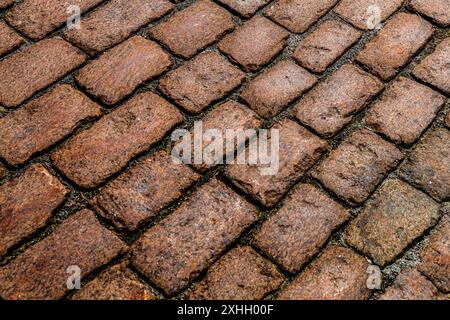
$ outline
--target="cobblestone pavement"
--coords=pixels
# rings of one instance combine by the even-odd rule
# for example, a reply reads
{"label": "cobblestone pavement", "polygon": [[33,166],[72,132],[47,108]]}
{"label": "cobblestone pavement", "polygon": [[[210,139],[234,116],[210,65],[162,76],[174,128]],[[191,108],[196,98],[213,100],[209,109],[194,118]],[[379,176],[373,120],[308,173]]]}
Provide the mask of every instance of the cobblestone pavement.
{"label": "cobblestone pavement", "polygon": [[[0,0],[0,298],[8,299],[448,299],[450,288],[450,31],[450,2],[446,0],[183,0]],[[174,144],[169,137],[175,128],[191,129],[199,119],[205,127],[221,129],[278,128],[280,132],[280,168],[276,175],[264,177],[254,165],[197,165],[175,164],[170,155]],[[66,28],[67,8],[75,4],[81,11],[81,28]],[[81,275],[81,290],[73,290],[68,284],[74,284],[70,268],[76,266]]]}

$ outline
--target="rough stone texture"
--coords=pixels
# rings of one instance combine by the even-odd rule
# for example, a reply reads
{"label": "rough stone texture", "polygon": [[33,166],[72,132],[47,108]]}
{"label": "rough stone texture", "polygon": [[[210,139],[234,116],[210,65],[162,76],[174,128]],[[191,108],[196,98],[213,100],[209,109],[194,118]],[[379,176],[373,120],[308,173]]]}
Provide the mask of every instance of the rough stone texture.
{"label": "rough stone texture", "polygon": [[101,111],[100,107],[88,99],[85,95],[68,85],[61,85],[50,92],[32,101],[23,107],[11,113],[0,119],[0,156],[4,159],[11,165],[20,165],[26,161],[35,154],[42,151],[60,141],[71,133],[83,122],[87,120],[93,119],[101,115]]}
{"label": "rough stone texture", "polygon": [[7,171],[1,164],[0,166],[0,181],[5,177],[7,176]]}
{"label": "rough stone texture", "polygon": [[135,243],[132,263],[140,272],[159,287],[169,296],[173,296],[187,286],[189,282],[210,265],[226,247],[236,240],[244,230],[248,227],[258,218],[256,209],[223,184],[213,179],[207,184],[202,186],[188,201],[183,203],[178,209],[162,221],[150,229]]}
{"label": "rough stone texture", "polygon": [[241,98],[245,100],[256,113],[265,118],[269,118],[275,116],[283,110],[291,102],[315,84],[317,80],[314,76],[290,60],[283,60],[251,81],[247,88],[245,88],[241,94]]}
{"label": "rough stone texture", "polygon": [[446,293],[450,292],[450,219],[448,215],[445,215],[428,240],[427,244],[423,249],[421,253],[421,263],[418,268],[423,273],[434,282],[436,286]]}
{"label": "rough stone texture", "polygon": [[370,70],[384,80],[388,80],[395,76],[399,71],[420,48],[424,46],[433,33],[432,25],[425,20],[416,15],[404,13],[399,13],[387,22],[378,35],[367,44],[357,57],[358,61],[363,64]]}
{"label": "rough stone texture", "polygon": [[0,258],[13,246],[40,228],[43,227],[52,215],[54,210],[61,205],[69,191],[61,184],[57,178],[53,176],[41,165],[35,164],[29,168],[20,176],[7,182],[0,187]]}
{"label": "rough stone texture", "polygon": [[321,181],[323,185],[351,205],[356,205],[364,202],[375,189],[380,182],[396,167],[399,161],[403,159],[401,151],[375,134],[367,130],[358,129],[352,133],[334,150],[330,154],[312,173],[313,177]]}
{"label": "rough stone texture", "polygon": [[[260,169],[269,167],[266,165],[258,164],[254,165],[246,161],[246,164],[235,164],[228,166],[225,172],[226,176],[240,189],[249,194],[265,206],[270,207],[276,204],[288,190],[320,157],[327,147],[327,143],[291,120],[282,120],[274,125],[272,129],[279,130],[279,170],[273,175],[264,175]],[[272,145],[269,141],[268,145]]]}
{"label": "rough stone texture", "polygon": [[93,12],[89,14],[81,19],[81,28],[78,29],[74,28],[64,33],[65,38],[87,52],[94,54],[105,50],[122,41],[141,27],[162,16],[172,9],[173,5],[167,0],[136,0],[132,1],[126,0],[112,0]]}
{"label": "rough stone texture", "polygon": [[12,29],[5,23],[2,21],[0,21],[0,56],[2,56],[12,51],[22,44],[23,42],[24,44],[24,39]]}
{"label": "rough stone texture", "polygon": [[450,112],[448,112],[446,117],[445,118],[445,125],[448,126],[446,127],[450,129]]}
{"label": "rough stone texture", "polygon": [[245,17],[249,17],[253,15],[259,8],[265,5],[271,1],[269,0],[217,0],[240,14]]}
{"label": "rough stone texture", "polygon": [[200,177],[187,166],[180,164],[175,164],[170,155],[163,151],[160,151],[142,161],[135,167],[112,182],[96,196],[94,198],[91,203],[102,216],[112,221],[116,227],[130,231],[135,230],[141,223],[154,217],[163,208],[182,195],[184,190]]}
{"label": "rough stone texture", "polygon": [[[195,168],[201,171],[213,168],[215,164],[219,164],[226,163],[227,157],[231,157],[238,148],[242,148],[249,138],[244,139],[238,144],[237,139],[239,139],[238,131],[255,130],[263,123],[257,114],[245,106],[231,100],[220,105],[206,115],[202,120],[202,147],[198,149],[202,152],[202,163],[195,163],[194,141],[195,139],[195,129],[191,129],[191,160]],[[206,130],[218,130],[222,135],[222,153],[216,153],[215,150],[220,148],[219,144],[207,137]],[[234,148],[229,152],[227,152],[227,142],[232,141],[234,139],[233,144]],[[225,131],[235,129],[235,134],[231,135]]]}
{"label": "rough stone texture", "polygon": [[82,86],[90,93],[100,99],[106,104],[115,104],[130,93],[140,84],[155,77],[163,72],[172,65],[170,58],[155,42],[151,42],[140,36],[136,36],[131,38],[101,55],[98,59],[90,63],[81,70],[76,77],[77,82]]}
{"label": "rough stone texture", "polygon": [[273,20],[282,25],[291,31],[297,33],[303,33],[321,17],[324,15],[336,4],[338,0],[275,0],[264,13]]}
{"label": "rough stone texture", "polygon": [[126,245],[97,221],[93,213],[88,210],[82,210],[61,223],[49,236],[29,248],[10,263],[0,269],[0,296],[5,299],[13,300],[18,299],[59,299],[67,292],[67,280],[70,275],[66,272],[69,266],[77,265],[80,269],[82,278],[101,266],[107,263],[119,254],[126,250]]}
{"label": "rough stone texture", "polygon": [[384,93],[382,99],[375,104],[370,110],[366,118],[366,123],[374,130],[381,133],[397,144],[405,144],[409,145],[416,141],[419,137],[435,118],[438,112],[445,102],[446,98],[440,94],[421,84],[403,77],[399,77]]}
{"label": "rough stone texture", "polygon": [[399,180],[389,180],[384,183],[379,192],[375,197],[346,229],[345,234],[345,239],[347,243],[356,248],[361,252],[371,257],[376,264],[384,266],[400,254],[411,242],[422,234],[426,230],[435,225],[439,217],[439,205],[428,196],[407,184]]}
{"label": "rough stone texture", "polygon": [[121,264],[110,268],[76,292],[71,298],[73,300],[155,300],[156,298],[149,288],[140,281],[137,276],[130,271],[125,265]]}
{"label": "rough stone texture", "polygon": [[313,129],[319,134],[324,137],[331,137],[335,135],[345,126],[350,123],[354,115],[363,109],[369,101],[383,89],[383,84],[376,78],[356,67],[347,63],[314,88],[303,98],[296,104],[293,110],[294,115],[304,124]]}
{"label": "rough stone texture", "polygon": [[251,247],[246,246],[236,248],[232,250],[215,263],[209,270],[205,278],[196,285],[193,290],[188,296],[189,299],[202,300],[252,300],[261,299],[267,294],[276,289],[283,281],[283,277],[273,264],[256,253]]}
{"label": "rough stone texture", "polygon": [[299,42],[293,54],[293,58],[297,60],[304,67],[314,72],[322,72],[335,61],[350,47],[358,41],[362,34],[352,27],[344,23],[337,20],[328,20],[323,23],[314,31]]}
{"label": "rough stone texture", "polygon": [[347,248],[335,246],[331,246],[318,258],[289,285],[281,293],[277,298],[281,300],[360,300],[367,299],[370,295],[370,291],[367,287],[366,283],[367,279],[367,269],[370,265],[366,259]]}
{"label": "rough stone texture", "polygon": [[179,111],[172,105],[162,98],[150,92],[146,92],[136,96],[128,102],[102,118],[87,130],[83,131],[65,144],[51,156],[54,163],[67,177],[83,188],[92,188],[102,183],[110,176],[126,166],[131,159],[147,149],[153,144],[162,139],[174,126],[182,121],[182,117]]}
{"label": "rough stone texture", "polygon": [[416,10],[422,14],[427,16],[440,25],[447,28],[450,24],[450,0],[411,0],[410,5]]}
{"label": "rough stone texture", "polygon": [[258,15],[246,22],[235,31],[224,38],[219,44],[219,49],[226,54],[233,60],[242,65],[245,70],[250,71],[256,71],[266,64],[270,62],[275,55],[282,51],[286,43],[289,33],[281,27],[272,22],[268,19]]}
{"label": "rough stone texture", "polygon": [[412,151],[407,159],[400,168],[400,173],[401,177],[420,189],[424,191],[438,201],[446,201],[450,199],[450,136],[450,132],[445,129],[438,129],[432,132]]}
{"label": "rough stone texture", "polygon": [[52,31],[63,26],[67,20],[74,13],[68,14],[67,11],[70,6],[78,6],[82,12],[87,11],[98,4],[99,4],[104,0],[26,0],[19,3],[6,13],[4,17],[8,23],[20,31],[27,36],[35,40],[39,40]]}
{"label": "rough stone texture", "polygon": [[384,293],[380,296],[380,300],[440,300],[444,298],[442,294],[437,290],[435,286],[415,269],[405,269],[400,272],[392,285],[386,289]]}
{"label": "rough stone texture", "polygon": [[384,21],[401,6],[404,0],[342,0],[333,11],[335,12],[347,21],[359,28],[365,30],[373,29],[377,27],[377,21],[375,20],[378,13],[379,13],[380,23]]}
{"label": "rough stone texture", "polygon": [[226,32],[234,29],[234,23],[231,15],[224,9],[208,0],[199,0],[183,10],[176,13],[166,21],[159,24],[149,30],[149,34],[169,48],[172,52],[185,58],[189,58],[208,45],[216,41]]}
{"label": "rough stone texture", "polygon": [[0,79],[0,104],[9,107],[15,107],[38,91],[46,87],[66,74],[84,62],[86,57],[82,52],[59,37],[55,37],[37,43],[20,52],[16,53],[1,61],[0,62],[0,73],[2,76]]}
{"label": "rough stone texture", "polygon": [[234,89],[242,83],[245,77],[244,73],[227,61],[216,52],[208,51],[200,54],[191,60],[175,70],[171,72],[160,81],[159,86],[162,91],[184,108],[192,113],[199,113],[205,108],[213,102],[219,99]]}
{"label": "rough stone texture", "polygon": [[284,203],[283,207],[263,224],[262,229],[254,236],[254,244],[266,253],[271,259],[279,264],[286,270],[292,273],[298,272],[301,268],[324,244],[336,228],[350,218],[350,213],[344,208],[315,187],[308,184],[300,184]]}
{"label": "rough stone texture", "polygon": [[446,38],[445,40],[440,43],[432,54],[424,58],[419,65],[414,68],[412,72],[414,76],[440,89],[450,95],[450,38]]}
{"label": "rough stone texture", "polygon": [[16,1],[14,0],[0,0],[0,9],[3,9],[11,5]]}

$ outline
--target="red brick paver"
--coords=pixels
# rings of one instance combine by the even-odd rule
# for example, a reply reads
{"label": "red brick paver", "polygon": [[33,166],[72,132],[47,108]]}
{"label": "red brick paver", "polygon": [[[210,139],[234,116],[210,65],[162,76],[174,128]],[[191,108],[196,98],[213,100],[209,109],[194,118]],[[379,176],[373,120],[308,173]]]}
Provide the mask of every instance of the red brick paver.
{"label": "red brick paver", "polygon": [[82,132],[69,141],[61,148],[51,155],[54,163],[66,176],[79,185],[85,188],[92,188],[104,182],[108,177],[122,169],[135,156],[144,151],[163,138],[170,129],[183,120],[180,112],[172,105],[162,98],[152,93],[147,92],[136,96],[128,102],[101,119],[90,128]]}
{"label": "red brick paver", "polygon": [[435,225],[439,216],[439,205],[428,196],[405,183],[398,180],[388,180],[381,188],[378,195],[374,199],[352,222],[346,230],[346,240],[348,243],[369,256],[378,264],[384,266],[402,252],[404,248],[423,233],[427,229]]}
{"label": "red brick paver", "polygon": [[296,117],[305,125],[312,128],[323,137],[331,137],[335,135],[346,125],[351,122],[353,115],[362,110],[369,100],[381,91],[383,87],[382,83],[377,79],[366,72],[352,65],[346,64],[318,85],[295,105],[293,112]]}
{"label": "red brick paver", "polygon": [[283,268],[292,273],[298,272],[305,262],[306,262],[316,253],[329,237],[334,229],[350,218],[350,214],[342,207],[316,188],[307,184],[302,184],[296,188],[294,192],[285,202],[282,208],[264,224],[259,232],[255,235],[254,244],[260,248],[275,261],[280,264]]}
{"label": "red brick paver", "polygon": [[177,210],[164,220],[148,230],[134,246],[134,253],[133,264],[138,270],[170,296],[174,295],[187,286],[190,281],[211,264],[213,260],[247,228],[258,218],[256,209],[220,182],[213,180],[199,189],[189,200],[181,205]]}
{"label": "red brick paver", "polygon": [[307,30],[315,21],[321,17],[335,5],[338,0],[275,0],[265,12],[266,15],[278,23],[282,25],[291,31],[297,33],[301,33]]}
{"label": "red brick paver", "polygon": [[84,12],[101,3],[104,0],[24,0],[18,4],[5,14],[6,21],[27,36],[35,40],[40,39],[52,31],[63,26],[63,25],[71,15],[67,13],[70,6],[75,6],[79,7],[81,12]]}
{"label": "red brick paver", "polygon": [[315,178],[321,181],[326,188],[329,189],[351,205],[356,205],[365,201],[370,194],[374,191],[376,187],[398,163],[403,157],[402,153],[393,145],[385,141],[375,134],[367,130],[358,130],[354,132],[334,150],[330,154],[312,173]]}
{"label": "red brick paver", "polygon": [[266,165],[258,164],[257,165],[236,163],[228,167],[225,172],[228,178],[240,189],[249,194],[264,205],[268,207],[274,206],[295,182],[319,159],[321,155],[326,149],[327,143],[321,139],[291,120],[284,120],[275,124],[272,128],[279,131],[279,169],[272,175],[263,173],[261,169],[267,167]]}
{"label": "red brick paver", "polygon": [[279,113],[292,101],[299,96],[305,91],[313,86],[317,81],[315,77],[293,62],[288,60],[283,60],[251,81],[247,88],[242,91],[241,96],[250,106],[253,110],[263,117],[268,118],[275,116]]}
{"label": "red brick paver", "polygon": [[422,261],[418,268],[424,274],[434,282],[436,286],[446,293],[450,292],[450,219],[448,215],[445,215],[431,235],[427,244],[421,252],[421,259]]}
{"label": "red brick paver", "polygon": [[384,80],[388,80],[395,76],[399,71],[408,61],[428,40],[432,36],[433,32],[431,24],[416,15],[404,13],[399,13],[386,23],[386,24],[377,36],[366,45],[363,51],[358,55],[357,60],[363,64],[370,70]]}
{"label": "red brick paver", "polygon": [[246,17],[249,17],[255,13],[259,8],[265,5],[271,1],[269,0],[218,0],[218,1],[234,10],[235,11]]}
{"label": "red brick paver", "polygon": [[0,269],[0,296],[6,299],[55,299],[60,298],[67,292],[67,280],[70,275],[67,271],[69,266],[79,266],[82,277],[105,264],[118,255],[126,250],[126,245],[113,234],[102,226],[95,218],[92,212],[88,210],[82,210],[66,220],[52,233],[48,237],[29,248],[12,262]]}
{"label": "red brick paver", "polygon": [[149,288],[142,283],[140,281],[136,275],[123,265],[119,265],[112,267],[84,286],[71,297],[72,300],[152,300],[156,299],[155,295],[151,292]]}
{"label": "red brick paver", "polygon": [[219,49],[226,54],[233,60],[242,65],[245,70],[252,71],[256,71],[266,64],[286,46],[286,39],[290,36],[288,32],[266,18],[259,16],[255,16],[219,43]]}
{"label": "red brick paver", "polygon": [[16,1],[14,0],[0,0],[0,9],[2,9],[7,7],[11,5]]}
{"label": "red brick paver", "polygon": [[84,95],[69,85],[62,85],[39,98],[32,101],[23,107],[8,115],[0,119],[0,156],[6,160],[10,165],[19,165],[26,161],[35,154],[44,150],[61,140],[72,132],[85,120],[93,119],[101,115],[101,111],[100,107],[91,101]]}
{"label": "red brick paver", "polygon": [[107,104],[114,104],[118,102],[133,91],[138,85],[164,72],[172,63],[167,54],[154,42],[149,41],[139,36],[130,39],[124,42],[103,54],[102,56],[82,69],[76,77],[77,82],[82,86],[90,93],[97,97]]}
{"label": "red brick paver", "polygon": [[215,263],[209,270],[205,278],[197,284],[187,298],[198,300],[200,299],[211,300],[252,300],[261,299],[268,293],[276,289],[283,282],[283,277],[273,264],[260,256],[254,250],[249,247],[239,247],[232,250]]}
{"label": "red brick paver", "polygon": [[385,292],[380,298],[382,300],[439,300],[445,297],[437,290],[435,286],[415,269],[406,269],[401,271],[401,272],[395,280],[392,286],[388,287]]}
{"label": "red brick paver", "polygon": [[383,134],[396,143],[403,144],[411,144],[418,138],[434,119],[438,112],[445,102],[445,97],[427,87],[409,79],[401,77],[390,86],[385,92],[381,100],[371,108],[366,119],[366,123],[376,131]]}
{"label": "red brick paver", "polygon": [[173,6],[168,0],[154,0],[150,1],[144,0],[136,0],[132,1],[124,0],[112,0],[106,4],[82,19],[80,29],[75,28],[65,32],[64,37],[69,41],[75,44],[79,47],[92,54],[100,52],[125,39],[133,32],[170,11]]}
{"label": "red brick paver", "polygon": [[370,291],[367,287],[367,268],[370,266],[367,260],[350,249],[336,246],[331,246],[316,260],[290,284],[284,289],[278,297],[278,299],[285,300],[356,300],[368,299]]}
{"label": "red brick paver", "polygon": [[293,55],[294,58],[304,67],[314,72],[322,72],[339,57],[351,46],[358,41],[361,35],[357,30],[342,22],[335,20],[328,20],[323,23],[313,32],[300,41]]}
{"label": "red brick paver", "polygon": [[228,93],[241,84],[245,76],[243,72],[231,64],[217,53],[209,51],[199,55],[179,68],[171,72],[161,80],[159,85],[161,90],[168,96],[190,112],[195,113],[199,113],[211,103],[221,98]]}
{"label": "red brick paver", "polygon": [[200,177],[199,175],[193,172],[189,167],[182,164],[175,164],[172,158],[166,152],[158,152],[140,163],[131,170],[112,182],[93,199],[91,203],[103,217],[110,219],[119,230],[123,228],[129,231],[135,230],[142,222],[150,219],[156,215],[160,210],[182,195],[184,190]]}
{"label": "red brick paver", "polygon": [[208,0],[199,0],[184,10],[177,13],[171,17],[165,22],[159,24],[149,30],[150,35],[161,42],[176,54],[187,58],[191,57],[203,48],[219,39],[222,34],[234,28],[234,23],[230,14],[224,9]]}
{"label": "red brick paver", "polygon": [[45,225],[52,215],[54,210],[61,205],[68,191],[59,181],[56,177],[52,176],[43,166],[35,163],[20,176],[6,183],[0,187],[0,257],[4,255],[8,249],[34,232]]}
{"label": "red brick paver", "polygon": [[429,17],[440,25],[447,28],[450,24],[450,15],[449,4],[448,0],[411,0],[409,5],[422,14]]}
{"label": "red brick paver", "polygon": [[7,107],[15,107],[38,91],[44,88],[60,78],[84,62],[86,57],[83,53],[59,37],[41,41],[20,52],[16,53],[1,61],[0,62],[0,73],[2,76],[0,79],[0,103]]}
{"label": "red brick paver", "polygon": [[2,56],[12,51],[21,45],[24,41],[24,39],[7,25],[4,22],[0,21],[0,56]]}

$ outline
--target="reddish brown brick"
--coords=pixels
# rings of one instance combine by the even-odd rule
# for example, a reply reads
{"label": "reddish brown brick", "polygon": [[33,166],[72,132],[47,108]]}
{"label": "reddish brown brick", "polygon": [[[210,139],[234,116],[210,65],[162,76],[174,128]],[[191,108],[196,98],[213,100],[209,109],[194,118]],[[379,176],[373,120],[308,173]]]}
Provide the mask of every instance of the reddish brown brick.
{"label": "reddish brown brick", "polygon": [[258,217],[256,209],[246,202],[230,189],[215,179],[201,187],[188,201],[183,203],[178,209],[154,227],[150,228],[134,246],[133,265],[144,275],[171,297],[184,288],[202,271],[207,268],[218,255],[239,237],[241,233],[253,223]]}
{"label": "reddish brown brick", "polygon": [[134,230],[143,222],[152,218],[162,209],[174,200],[178,198],[182,195],[184,190],[200,177],[187,166],[179,164],[175,164],[170,156],[165,152],[161,151],[139,163],[135,167],[112,182],[93,199],[91,203],[102,216],[112,221],[116,227],[130,231]]}
{"label": "reddish brown brick", "polygon": [[351,217],[348,211],[316,188],[308,184],[300,184],[288,198],[281,209],[276,213],[267,221],[263,225],[261,229],[254,238],[254,244],[263,250],[271,259],[279,264],[286,270],[292,273],[298,272],[301,268],[324,244],[336,228]]}
{"label": "reddish brown brick", "polygon": [[0,258],[13,246],[46,224],[56,208],[61,205],[69,191],[53,176],[41,165],[34,164],[29,168],[20,176],[7,182],[0,187],[0,229]]}
{"label": "reddish brown brick", "polygon": [[100,107],[91,101],[84,95],[70,86],[65,84],[60,86],[48,93],[32,101],[23,107],[11,113],[0,119],[0,156],[12,165],[18,165],[23,163],[35,154],[53,145],[67,136],[77,128],[83,121],[95,118],[101,115],[101,111]]}
{"label": "reddish brown brick", "polygon": [[394,142],[400,144],[412,144],[424,131],[431,123],[446,100],[445,97],[423,85],[403,77],[399,77],[385,92],[381,100],[376,103],[370,110],[366,118],[366,123],[376,131],[381,133]]}
{"label": "reddish brown brick", "polygon": [[6,13],[4,17],[8,23],[20,31],[27,36],[35,40],[41,39],[46,35],[57,28],[62,27],[70,16],[67,11],[70,6],[78,6],[82,12],[88,11],[90,9],[103,1],[104,0],[26,0],[19,3]]}
{"label": "reddish brown brick", "polygon": [[449,11],[450,3],[446,0],[411,0],[410,5],[416,10],[422,14],[427,16],[437,23],[444,27],[448,27],[450,24],[450,9]]}
{"label": "reddish brown brick", "polygon": [[420,48],[424,46],[433,33],[432,25],[423,19],[416,15],[401,12],[389,20],[376,37],[367,44],[357,57],[358,61],[366,66],[372,72],[379,76],[384,80],[388,80],[395,76],[408,61]]}
{"label": "reddish brown brick", "polygon": [[379,192],[375,197],[346,229],[345,236],[346,242],[372,258],[375,262],[381,266],[385,265],[399,255],[411,242],[422,234],[426,230],[436,224],[439,217],[439,205],[428,196],[407,184],[399,180],[389,180],[384,183]]}
{"label": "reddish brown brick", "polygon": [[291,31],[297,33],[301,33],[305,31],[321,17],[324,15],[336,4],[337,0],[277,0],[270,5],[265,14],[273,20],[282,25]]}
{"label": "reddish brown brick", "polygon": [[79,267],[83,277],[98,268],[107,263],[119,254],[126,250],[126,245],[97,221],[93,213],[88,210],[83,210],[68,218],[61,224],[47,237],[26,250],[14,260],[0,269],[0,294],[3,298],[12,300],[19,299],[59,299],[67,292],[67,280],[70,275],[67,271],[68,267],[75,265]]}
{"label": "reddish brown brick", "polygon": [[0,103],[7,107],[15,107],[38,91],[46,87],[60,78],[84,62],[86,57],[83,53],[59,37],[41,41],[22,51],[0,61],[0,73],[2,76],[0,79]]}
{"label": "reddish brown brick", "polygon": [[445,124],[450,130],[450,112],[448,112],[446,117],[445,118]]}
{"label": "reddish brown brick", "polygon": [[246,17],[249,17],[253,15],[258,9],[267,4],[271,0],[217,0],[220,2],[224,4],[232,9],[237,12]]}
{"label": "reddish brown brick", "polygon": [[226,54],[233,60],[240,64],[248,71],[256,71],[266,64],[270,62],[272,58],[282,51],[286,43],[289,33],[285,30],[268,19],[258,15],[243,24],[240,28],[224,38],[219,44],[219,49]]}
{"label": "reddish brown brick", "polygon": [[136,96],[128,102],[102,118],[87,130],[80,133],[54,153],[51,157],[55,165],[70,179],[84,188],[92,188],[103,182],[110,176],[125,167],[130,160],[160,140],[177,124],[183,120],[179,111],[165,100],[149,91]]}
{"label": "reddish brown brick", "polygon": [[450,132],[445,129],[438,129],[429,134],[414,150],[400,168],[400,173],[401,177],[420,189],[424,191],[438,201],[446,201],[450,199],[450,136]]}
{"label": "reddish brown brick", "polygon": [[[200,148],[203,156],[202,163],[195,163],[194,152],[191,155],[191,160],[196,169],[203,171],[210,169],[216,164],[221,163],[226,163],[223,160],[224,157],[233,155],[236,149],[243,146],[243,144],[238,145],[235,141],[233,150],[227,153],[227,139],[238,139],[238,133],[232,136],[225,131],[230,130],[236,130],[235,132],[253,129],[257,129],[262,124],[262,120],[251,110],[245,106],[234,101],[230,100],[220,105],[206,115],[202,120],[202,148]],[[223,138],[222,147],[223,145],[222,154],[215,154],[215,143],[211,139],[207,139],[205,133],[206,130],[219,130]],[[195,129],[190,130],[192,145],[191,151],[193,150],[195,137],[194,133]],[[248,142],[249,138],[242,143]]]}
{"label": "reddish brown brick", "polygon": [[24,39],[6,24],[4,22],[0,21],[0,56],[2,56],[12,51],[24,43]]}
{"label": "reddish brown brick", "polygon": [[375,189],[380,182],[396,167],[398,163],[403,157],[401,151],[375,134],[367,130],[358,129],[352,133],[334,150],[330,154],[312,173],[313,177],[321,181],[323,185],[351,205],[356,205],[364,202]]}
{"label": "reddish brown brick", "polygon": [[107,104],[115,104],[128,95],[140,84],[162,73],[172,65],[170,58],[155,42],[151,42],[140,36],[136,36],[131,38],[101,55],[99,58],[88,65],[81,70],[76,77],[77,82],[82,86],[90,93],[97,97]]}
{"label": "reddish brown brick", "polygon": [[268,166],[261,165],[241,164],[234,164],[226,168],[226,174],[238,188],[249,194],[264,205],[268,207],[275,205],[288,190],[320,157],[327,147],[327,143],[291,120],[282,120],[271,128],[279,130],[279,169],[275,175],[263,175],[261,169]]}
{"label": "reddish brown brick", "polygon": [[124,264],[122,264],[110,268],[76,292],[71,298],[73,300],[156,300],[155,296],[147,286],[140,282],[137,276],[130,271]]}
{"label": "reddish brown brick", "polygon": [[423,59],[419,65],[414,68],[412,72],[414,76],[440,89],[450,95],[450,37],[447,38],[438,45],[433,53]]}
{"label": "reddish brown brick", "polygon": [[236,248],[232,250],[219,260],[209,269],[207,274],[204,279],[197,284],[188,296],[189,299],[202,300],[258,300],[264,298],[264,296],[277,288],[282,283],[284,278],[274,265],[262,257],[249,247],[245,246]]}
{"label": "reddish brown brick", "polygon": [[14,0],[0,0],[0,9],[3,9],[11,5],[16,1]]}
{"label": "reddish brown brick", "polygon": [[448,215],[445,215],[442,219],[437,227],[433,232],[426,245],[421,253],[421,263],[419,266],[419,270],[423,273],[435,283],[435,285],[445,292],[450,292],[450,219]]}
{"label": "reddish brown brick", "polygon": [[123,0],[113,0],[81,19],[81,29],[75,28],[66,32],[64,36],[67,40],[75,44],[91,54],[94,54],[103,51],[124,40],[132,33],[141,27],[162,16],[172,9],[173,5],[167,0],[154,0],[150,1],[144,0],[137,0],[133,1]]}
{"label": "reddish brown brick", "polygon": [[234,29],[234,23],[231,15],[224,9],[208,0],[198,0],[186,9],[176,13],[168,20],[157,25],[149,30],[150,35],[161,42],[176,54],[187,58],[191,57],[208,45],[216,41],[226,32]]}
{"label": "reddish brown brick", "polygon": [[343,18],[357,27],[365,30],[377,28],[377,22],[374,18],[378,12],[379,13],[380,23],[384,21],[402,5],[403,0],[342,0],[336,7],[334,11]]}
{"label": "reddish brown brick", "polygon": [[330,76],[315,87],[303,98],[299,102],[293,109],[293,114],[304,124],[313,129],[319,134],[324,137],[331,137],[335,135],[345,126],[350,123],[354,115],[363,109],[369,101],[383,89],[383,84],[373,76],[352,65],[348,64],[343,66]]}
{"label": "reddish brown brick", "polygon": [[347,248],[335,246],[331,246],[318,258],[288,286],[281,293],[277,298],[283,300],[358,300],[367,299],[370,295],[370,291],[367,287],[367,269],[370,265],[366,259]]}
{"label": "reddish brown brick", "polygon": [[299,66],[288,60],[283,60],[251,81],[248,87],[241,93],[241,97],[248,103],[253,110],[263,117],[268,118],[275,116],[279,113],[291,102],[305,91],[313,86],[318,81],[315,77]]}
{"label": "reddish brown brick", "polygon": [[432,283],[423,276],[415,269],[405,269],[400,272],[392,285],[386,289],[384,293],[380,296],[380,300],[440,300],[444,298]]}
{"label": "reddish brown brick", "polygon": [[214,52],[209,51],[200,54],[190,61],[170,73],[161,80],[159,85],[161,90],[188,111],[194,113],[199,113],[211,103],[223,97],[243,82],[245,74],[227,61],[218,54]]}
{"label": "reddish brown brick", "polygon": [[292,56],[304,67],[314,72],[322,72],[335,61],[350,47],[360,39],[361,33],[352,27],[342,22],[335,20],[327,20],[318,27],[317,29],[300,41]]}

